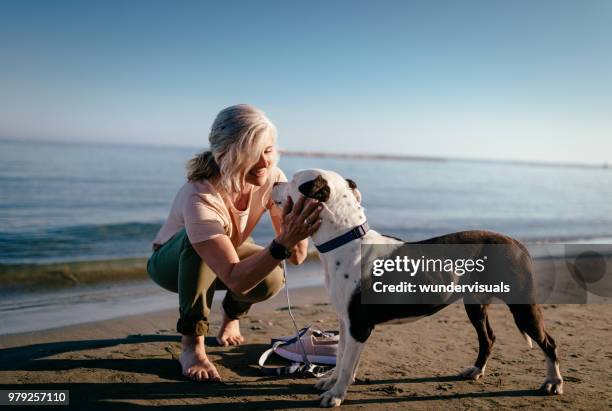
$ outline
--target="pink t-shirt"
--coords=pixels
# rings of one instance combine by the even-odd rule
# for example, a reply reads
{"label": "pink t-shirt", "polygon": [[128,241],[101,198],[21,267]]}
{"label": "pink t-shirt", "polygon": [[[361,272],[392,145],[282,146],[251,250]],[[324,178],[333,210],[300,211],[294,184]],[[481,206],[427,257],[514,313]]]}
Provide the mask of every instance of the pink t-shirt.
{"label": "pink t-shirt", "polygon": [[274,183],[287,181],[286,176],[278,167],[272,167],[268,180],[263,186],[252,186],[248,204],[244,211],[237,210],[229,199],[219,193],[212,184],[205,180],[194,182],[186,182],[177,193],[166,221],[154,239],[153,244],[163,244],[169,240],[184,227],[191,244],[202,242],[223,235],[227,235],[235,247],[243,243],[249,236],[265,211],[269,210],[271,216],[281,215],[281,210],[271,201],[271,191]]}

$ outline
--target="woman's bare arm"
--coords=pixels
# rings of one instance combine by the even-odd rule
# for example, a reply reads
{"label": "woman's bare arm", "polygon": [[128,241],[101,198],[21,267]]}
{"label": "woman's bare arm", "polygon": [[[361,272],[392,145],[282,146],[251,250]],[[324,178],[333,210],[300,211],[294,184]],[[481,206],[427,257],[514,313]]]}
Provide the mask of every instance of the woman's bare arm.
{"label": "woman's bare arm", "polygon": [[202,242],[192,245],[202,259],[216,274],[223,283],[233,292],[240,295],[246,293],[254,287],[270,272],[279,264],[279,260],[274,258],[270,253],[267,248],[244,259],[240,260],[233,245],[228,236],[221,236]]}
{"label": "woman's bare arm", "polygon": [[[235,248],[227,236],[221,236],[195,244],[192,246],[202,259],[231,291],[237,294],[245,294],[260,282],[279,264],[279,260],[273,257],[266,248],[242,260],[238,258]],[[319,214],[321,210],[317,201],[301,197],[293,207],[290,201],[286,201],[281,224],[281,233],[277,236],[276,241],[291,250],[295,247],[305,247],[297,245],[318,229],[320,225]],[[307,220],[316,222],[310,226],[303,223]]]}

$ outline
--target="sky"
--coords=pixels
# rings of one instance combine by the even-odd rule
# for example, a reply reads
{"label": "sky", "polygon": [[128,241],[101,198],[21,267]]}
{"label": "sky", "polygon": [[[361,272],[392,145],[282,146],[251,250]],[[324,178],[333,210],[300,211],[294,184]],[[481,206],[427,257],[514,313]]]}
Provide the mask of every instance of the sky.
{"label": "sky", "polygon": [[592,163],[612,162],[612,2],[607,0],[571,1],[339,1],[58,1],[0,1],[0,138],[101,142],[206,147],[208,131],[217,112],[235,103],[251,103],[264,110],[279,130],[279,147],[290,150],[365,153],[385,153],[449,157]]}

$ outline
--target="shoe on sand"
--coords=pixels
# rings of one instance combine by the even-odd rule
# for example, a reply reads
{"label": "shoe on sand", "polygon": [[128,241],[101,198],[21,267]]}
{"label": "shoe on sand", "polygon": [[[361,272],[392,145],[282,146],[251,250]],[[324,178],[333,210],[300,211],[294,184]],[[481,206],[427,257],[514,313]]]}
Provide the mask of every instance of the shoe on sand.
{"label": "shoe on sand", "polygon": [[288,336],[272,339],[273,344],[280,341],[284,342],[277,345],[273,350],[277,355],[295,362],[303,362],[303,348],[305,351],[308,359],[311,363],[335,365],[339,338],[338,332],[332,331],[322,331],[311,327],[307,327],[299,331],[301,345],[296,336]]}

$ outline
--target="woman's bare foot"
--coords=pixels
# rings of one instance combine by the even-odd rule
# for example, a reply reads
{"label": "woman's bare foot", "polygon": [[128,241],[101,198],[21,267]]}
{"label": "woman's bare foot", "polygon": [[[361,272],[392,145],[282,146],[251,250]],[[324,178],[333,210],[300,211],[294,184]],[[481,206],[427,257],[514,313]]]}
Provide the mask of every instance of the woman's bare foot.
{"label": "woman's bare foot", "polygon": [[239,319],[230,319],[224,311],[223,316],[222,322],[219,333],[217,337],[218,342],[221,346],[225,346],[240,345],[245,341],[243,336],[241,334],[239,327]]}
{"label": "woman's bare foot", "polygon": [[182,367],[183,375],[191,379],[198,381],[203,381],[207,380],[214,381],[220,381],[221,379],[219,374],[212,362],[207,358],[204,345],[204,336],[196,336],[182,335],[182,351],[179,360]]}

